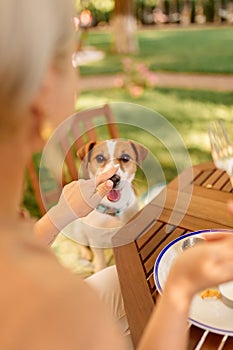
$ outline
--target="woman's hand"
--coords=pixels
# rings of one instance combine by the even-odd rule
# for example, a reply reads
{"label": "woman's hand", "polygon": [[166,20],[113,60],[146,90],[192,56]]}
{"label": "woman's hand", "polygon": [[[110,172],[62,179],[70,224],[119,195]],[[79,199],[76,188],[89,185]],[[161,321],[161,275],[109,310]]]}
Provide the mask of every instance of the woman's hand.
{"label": "woman's hand", "polygon": [[228,202],[228,210],[231,216],[233,216],[233,201],[232,200]]}
{"label": "woman's hand", "polygon": [[63,229],[67,225],[71,222],[78,218],[84,217],[90,213],[100,202],[105,195],[112,189],[113,183],[110,179],[116,172],[119,168],[118,166],[112,168],[104,173],[92,179],[86,180],[81,179],[77,181],[73,181],[64,187],[58,203],[52,208],[48,212],[49,217],[52,222],[57,228],[59,230]]}
{"label": "woman's hand", "polygon": [[177,259],[171,269],[167,282],[170,286],[174,286],[178,289],[182,289],[183,292],[186,293],[187,297],[191,299],[195,293],[206,288],[217,285],[226,281],[233,280],[233,234],[216,234],[214,235],[206,235],[206,242],[191,248],[181,254]]}

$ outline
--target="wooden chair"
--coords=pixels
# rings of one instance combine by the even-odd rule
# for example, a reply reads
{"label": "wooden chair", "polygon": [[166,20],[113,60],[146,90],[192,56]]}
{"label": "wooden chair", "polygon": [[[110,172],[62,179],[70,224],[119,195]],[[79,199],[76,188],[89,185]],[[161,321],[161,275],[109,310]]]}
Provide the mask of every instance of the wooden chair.
{"label": "wooden chair", "polygon": [[77,150],[89,141],[96,141],[104,137],[105,139],[118,138],[119,136],[117,125],[109,105],[105,104],[104,106],[79,112],[73,115],[66,134],[62,133],[59,140],[60,146],[59,144],[60,149],[63,153],[65,159],[62,174],[62,184],[58,179],[56,188],[43,194],[43,199],[42,197],[39,182],[38,169],[37,171],[35,163],[32,158],[28,165],[28,172],[31,183],[38,205],[41,215],[43,215],[46,211],[44,203],[44,199],[46,195],[46,202],[52,203],[56,201],[59,197],[63,186],[70,181],[77,180],[79,177],[77,163]]}
{"label": "wooden chair", "polygon": [[[193,167],[193,176],[189,177],[191,173],[189,169],[180,175],[179,182],[178,177],[168,185],[158,197],[154,199],[129,223],[118,231],[115,238],[120,240],[124,236],[128,238],[129,244],[114,247],[114,255],[124,301],[125,308],[134,345],[136,347],[152,312],[157,299],[158,293],[155,285],[153,272],[155,261],[161,251],[169,242],[186,233],[198,230],[216,228],[229,229],[233,229],[233,221],[226,209],[226,204],[228,200],[232,198],[232,187],[226,173],[215,168],[213,163],[206,163]],[[204,331],[192,325],[190,333],[190,339],[189,350],[194,349],[198,342],[203,341],[203,346],[197,349],[220,349],[220,345],[223,340],[223,336],[209,332],[207,338]],[[191,194],[191,200],[183,217],[179,224],[170,224],[169,230],[167,224],[173,210],[176,197],[178,192],[187,200]],[[225,345],[224,349],[233,349],[233,338],[229,337]],[[166,200],[165,201],[161,200],[163,196]],[[182,211],[179,207],[177,210]],[[182,186],[178,190],[178,186]],[[229,341],[229,348],[227,345]]]}

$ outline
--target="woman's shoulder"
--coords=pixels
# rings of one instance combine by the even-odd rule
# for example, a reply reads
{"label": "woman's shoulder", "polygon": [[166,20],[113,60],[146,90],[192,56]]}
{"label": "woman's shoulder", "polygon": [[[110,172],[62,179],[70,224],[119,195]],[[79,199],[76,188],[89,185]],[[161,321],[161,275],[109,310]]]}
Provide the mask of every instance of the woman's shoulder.
{"label": "woman's shoulder", "polygon": [[[49,292],[49,289],[60,288],[66,286],[67,289],[74,279],[79,285],[79,279],[74,277],[71,273],[60,264],[57,258],[49,247],[46,246],[33,236],[32,230],[27,230],[19,229],[18,231],[4,230],[1,229],[0,234],[0,245],[1,253],[0,266],[1,276],[6,275],[7,277],[5,287],[13,281],[18,290],[30,287],[30,289],[40,290],[40,293]],[[63,284],[58,284],[61,279],[67,282]]]}
{"label": "woman's shoulder", "polygon": [[2,290],[3,294],[7,297],[8,296],[17,294],[17,302],[28,302],[34,299],[39,303],[46,304],[55,307],[56,303],[76,306],[80,303],[80,309],[86,302],[90,304],[95,297],[93,292],[81,277],[76,275],[60,264],[60,263],[50,247],[45,246],[30,233],[24,230],[19,232],[0,232],[0,245],[1,249],[0,270],[1,276],[4,283]]}

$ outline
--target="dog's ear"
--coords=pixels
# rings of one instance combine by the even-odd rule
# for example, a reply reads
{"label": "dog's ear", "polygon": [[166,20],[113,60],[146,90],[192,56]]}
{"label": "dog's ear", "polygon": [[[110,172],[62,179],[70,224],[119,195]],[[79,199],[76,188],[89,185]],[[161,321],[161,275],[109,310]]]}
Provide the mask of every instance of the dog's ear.
{"label": "dog's ear", "polygon": [[85,160],[83,159],[86,158],[86,162],[90,162],[91,152],[94,147],[96,143],[97,142],[91,141],[90,142],[83,146],[79,149],[78,148],[77,154],[81,161]]}
{"label": "dog's ear", "polygon": [[148,153],[148,151],[145,147],[140,144],[137,143],[133,141],[131,141],[131,144],[134,151],[136,155],[136,161],[139,166],[141,166],[143,161],[146,157]]}
{"label": "dog's ear", "polygon": [[83,146],[77,151],[77,155],[81,161],[81,165],[85,180],[89,178],[88,164],[90,160],[91,154],[91,152],[94,147],[96,143],[92,141],[87,144]]}

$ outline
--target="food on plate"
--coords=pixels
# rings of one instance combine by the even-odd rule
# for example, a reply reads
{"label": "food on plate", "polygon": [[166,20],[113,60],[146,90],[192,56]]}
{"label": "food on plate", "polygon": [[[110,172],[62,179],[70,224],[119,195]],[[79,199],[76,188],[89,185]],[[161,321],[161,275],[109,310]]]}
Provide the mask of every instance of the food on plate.
{"label": "food on plate", "polygon": [[221,295],[220,291],[216,288],[210,288],[205,290],[201,292],[200,291],[200,295],[202,299],[210,298],[214,298],[221,299]]}

